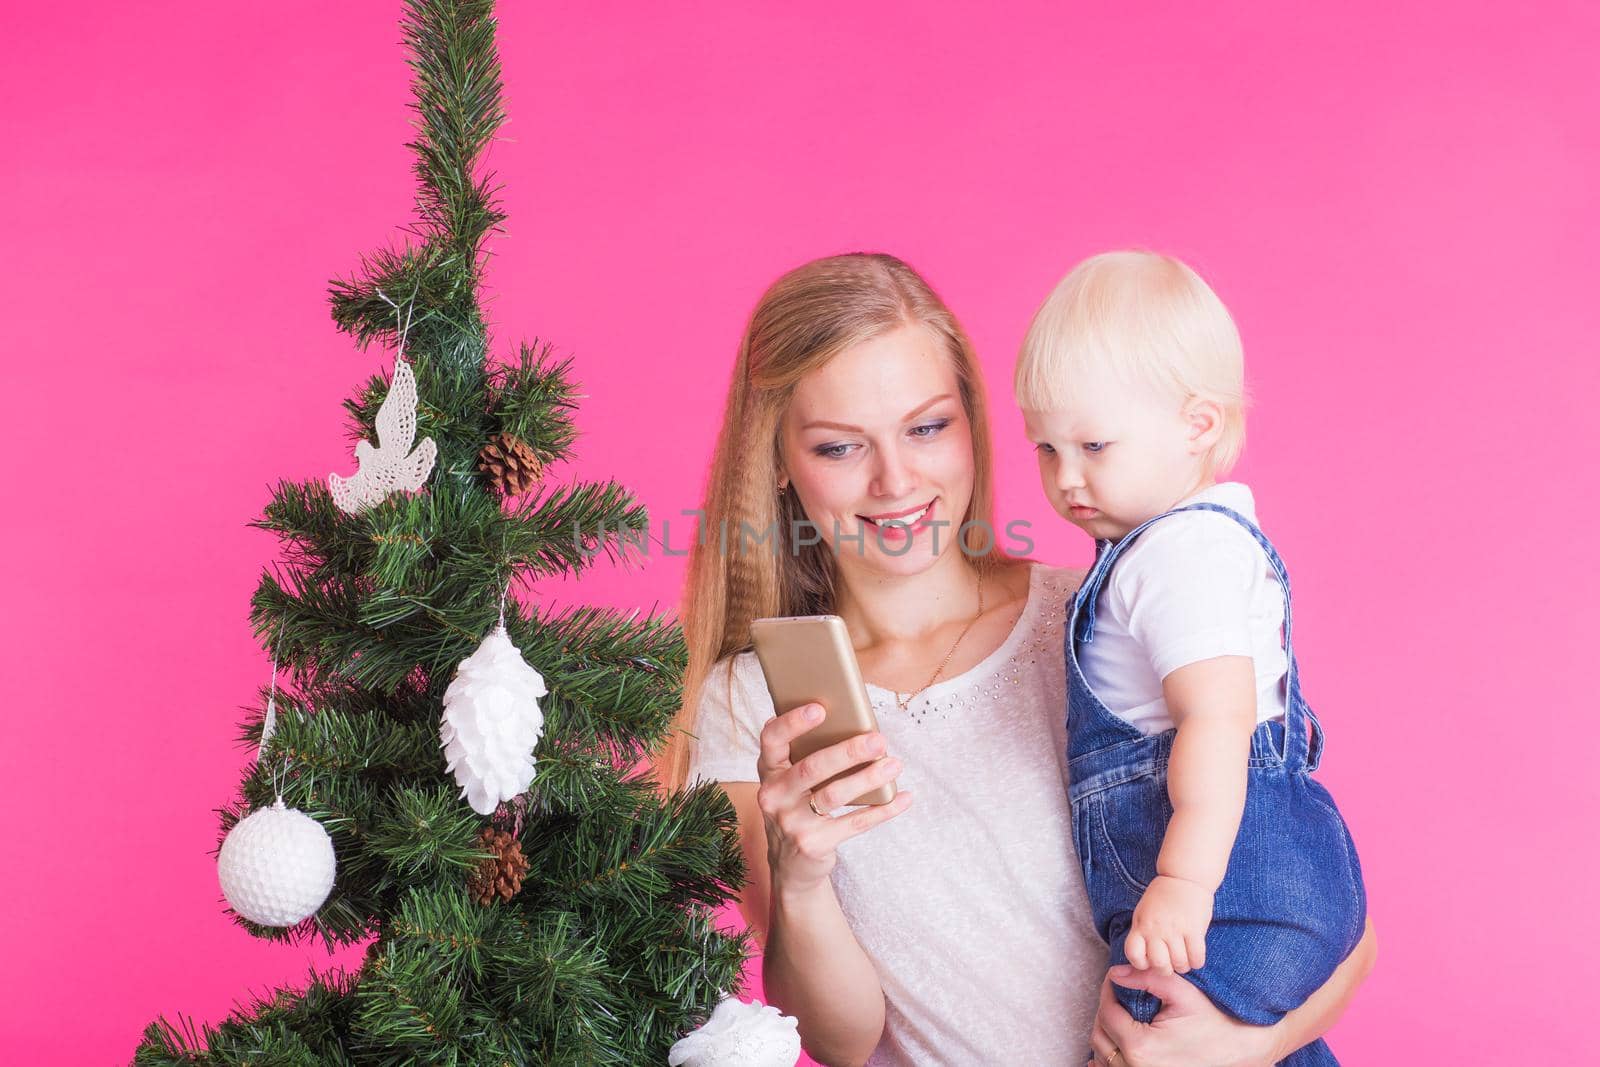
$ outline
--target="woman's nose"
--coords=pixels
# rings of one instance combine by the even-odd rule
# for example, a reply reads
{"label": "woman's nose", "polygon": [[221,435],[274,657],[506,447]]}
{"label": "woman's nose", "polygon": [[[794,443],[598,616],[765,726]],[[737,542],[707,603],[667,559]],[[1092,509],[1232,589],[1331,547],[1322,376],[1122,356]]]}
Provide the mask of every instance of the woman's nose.
{"label": "woman's nose", "polygon": [[880,450],[871,488],[871,492],[876,496],[893,499],[901,498],[915,488],[916,480],[912,471],[899,455],[892,450]]}

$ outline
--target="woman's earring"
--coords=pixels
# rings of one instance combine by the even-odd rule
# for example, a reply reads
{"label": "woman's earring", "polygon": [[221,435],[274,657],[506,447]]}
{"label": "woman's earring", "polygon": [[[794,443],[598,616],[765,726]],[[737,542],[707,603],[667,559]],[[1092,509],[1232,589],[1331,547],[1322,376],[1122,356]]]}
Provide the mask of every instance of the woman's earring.
{"label": "woman's earring", "polygon": [[785,481],[778,481],[776,488],[776,492],[781,495],[787,490],[789,484]]}

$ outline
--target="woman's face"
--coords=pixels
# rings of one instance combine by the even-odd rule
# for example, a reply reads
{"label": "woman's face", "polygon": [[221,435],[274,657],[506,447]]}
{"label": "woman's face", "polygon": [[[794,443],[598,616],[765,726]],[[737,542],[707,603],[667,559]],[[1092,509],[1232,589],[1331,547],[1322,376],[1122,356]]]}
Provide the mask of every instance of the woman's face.
{"label": "woman's face", "polygon": [[960,550],[956,534],[972,496],[975,466],[971,433],[955,372],[938,339],[919,326],[905,326],[844,351],[799,382],[780,428],[781,478],[786,476],[822,542],[835,552],[841,569],[910,575],[926,569],[940,554]]}

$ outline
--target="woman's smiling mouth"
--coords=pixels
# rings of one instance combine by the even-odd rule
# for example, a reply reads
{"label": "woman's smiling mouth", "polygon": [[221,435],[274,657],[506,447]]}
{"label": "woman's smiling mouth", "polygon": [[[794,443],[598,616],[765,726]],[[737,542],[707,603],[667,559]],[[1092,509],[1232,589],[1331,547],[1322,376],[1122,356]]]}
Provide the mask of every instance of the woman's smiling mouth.
{"label": "woman's smiling mouth", "polygon": [[935,497],[923,505],[897,512],[885,513],[875,516],[857,515],[861,519],[882,529],[905,528],[914,526],[929,512],[939,497]]}

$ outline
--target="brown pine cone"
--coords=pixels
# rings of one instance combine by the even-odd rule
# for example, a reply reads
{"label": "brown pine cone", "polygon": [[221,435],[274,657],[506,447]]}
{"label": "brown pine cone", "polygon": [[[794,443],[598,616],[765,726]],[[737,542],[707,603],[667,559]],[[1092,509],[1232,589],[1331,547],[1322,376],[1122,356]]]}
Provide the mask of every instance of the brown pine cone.
{"label": "brown pine cone", "polygon": [[531,447],[513,435],[504,432],[495,434],[480,451],[478,469],[489,475],[491,481],[500,492],[508,496],[515,496],[525,492],[535,484],[542,472],[542,463]]}
{"label": "brown pine cone", "polygon": [[482,906],[489,906],[497,896],[507,901],[520,890],[528,865],[519,841],[509,833],[487,826],[480,832],[479,841],[492,854],[484,859],[468,879],[467,886],[470,894]]}

